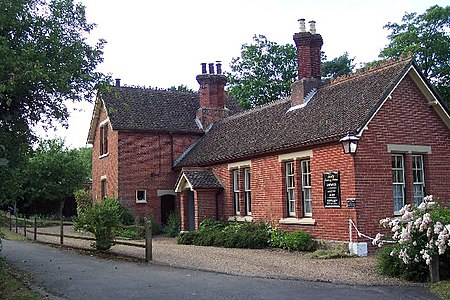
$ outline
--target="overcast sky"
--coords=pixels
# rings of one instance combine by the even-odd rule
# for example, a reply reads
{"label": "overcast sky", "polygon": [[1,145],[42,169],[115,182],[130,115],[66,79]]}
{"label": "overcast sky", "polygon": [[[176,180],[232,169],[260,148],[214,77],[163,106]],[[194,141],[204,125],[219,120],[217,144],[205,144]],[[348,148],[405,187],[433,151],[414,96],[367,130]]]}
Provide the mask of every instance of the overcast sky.
{"label": "overcast sky", "polygon": [[[316,21],[316,31],[322,35],[324,42],[323,48],[329,60],[347,51],[351,57],[355,57],[357,64],[377,59],[379,52],[387,43],[388,31],[382,28],[388,22],[400,22],[405,12],[414,12],[423,13],[426,9],[435,4],[442,6],[448,5],[448,1],[408,0],[287,0],[280,1],[254,0],[249,1],[239,0],[216,1],[212,0],[162,0],[158,1],[138,0],[121,1],[117,0],[81,0],[86,6],[87,20],[98,25],[89,38],[93,44],[100,37],[107,41],[104,51],[104,62],[99,66],[99,70],[121,80],[122,84],[165,88],[183,84],[197,91],[198,85],[194,77],[201,72],[200,63],[221,60],[225,71],[229,71],[229,64],[232,58],[239,56],[242,43],[251,43],[254,34],[263,34],[270,40],[280,44],[293,43],[292,35],[299,30],[297,19],[303,18]],[[70,104],[71,116],[67,130],[61,128],[41,134],[42,138],[59,136],[66,139],[66,144],[71,147],[81,147],[85,146],[93,108],[93,103],[80,103],[76,105]]]}

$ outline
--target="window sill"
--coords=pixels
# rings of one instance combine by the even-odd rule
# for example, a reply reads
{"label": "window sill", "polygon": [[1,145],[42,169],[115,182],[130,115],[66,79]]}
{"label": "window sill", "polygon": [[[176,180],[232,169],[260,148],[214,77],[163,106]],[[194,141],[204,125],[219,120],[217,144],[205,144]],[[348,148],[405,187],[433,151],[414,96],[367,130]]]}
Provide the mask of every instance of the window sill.
{"label": "window sill", "polygon": [[101,159],[108,156],[110,154],[108,153],[104,154],[103,154],[99,156],[99,159]]}
{"label": "window sill", "polygon": [[253,220],[254,219],[250,216],[232,216],[228,218],[228,221],[245,222],[252,222]]}
{"label": "window sill", "polygon": [[145,204],[148,202],[146,201],[136,201],[136,204]]}
{"label": "window sill", "polygon": [[311,218],[303,218],[299,219],[297,218],[290,217],[288,218],[280,219],[279,223],[281,224],[292,225],[315,225],[316,223],[315,219]]}

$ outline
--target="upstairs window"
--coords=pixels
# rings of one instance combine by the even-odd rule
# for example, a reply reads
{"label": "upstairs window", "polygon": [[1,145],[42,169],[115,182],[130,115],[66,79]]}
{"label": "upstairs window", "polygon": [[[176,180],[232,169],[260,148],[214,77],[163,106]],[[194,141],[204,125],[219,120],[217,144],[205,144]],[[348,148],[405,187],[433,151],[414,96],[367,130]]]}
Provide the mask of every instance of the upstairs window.
{"label": "upstairs window", "polygon": [[290,161],[292,162],[287,162],[285,163],[286,183],[286,193],[287,205],[288,215],[291,216],[295,217],[296,216],[295,209],[295,181],[294,166],[294,162]]}
{"label": "upstairs window", "polygon": [[237,169],[232,171],[233,181],[233,193],[234,209],[234,213],[235,215],[239,215],[240,214],[239,199],[239,170]]}
{"label": "upstairs window", "polygon": [[251,196],[250,177],[250,168],[244,168],[244,191],[245,209],[246,215],[251,215]]}
{"label": "upstairs window", "polygon": [[404,164],[404,159],[403,155],[399,154],[393,154],[392,157],[392,177],[393,185],[394,207],[394,214],[400,214],[400,210],[405,204],[405,187]]}
{"label": "upstairs window", "polygon": [[424,192],[425,187],[424,174],[423,160],[423,156],[421,155],[413,155],[412,158],[413,183],[413,196],[415,205],[419,205],[423,200],[425,191]]}
{"label": "upstairs window", "polygon": [[108,152],[108,123],[106,123],[100,126],[100,155],[106,155]]}

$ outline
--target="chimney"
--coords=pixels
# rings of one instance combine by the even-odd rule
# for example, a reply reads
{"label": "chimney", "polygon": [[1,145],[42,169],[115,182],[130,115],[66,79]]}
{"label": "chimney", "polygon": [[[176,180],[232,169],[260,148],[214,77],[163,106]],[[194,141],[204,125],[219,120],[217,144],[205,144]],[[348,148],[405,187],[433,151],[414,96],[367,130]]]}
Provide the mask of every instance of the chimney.
{"label": "chimney", "polygon": [[121,85],[121,81],[120,83],[121,79],[117,78],[115,80],[115,85],[116,87],[120,87]]}
{"label": "chimney", "polygon": [[221,65],[221,61],[216,61],[216,70],[214,70],[214,63],[208,63],[209,74],[206,73],[206,63],[202,63],[202,74],[195,76],[200,86],[199,91],[200,106],[197,112],[197,117],[205,130],[209,125],[222,119],[228,116],[228,110],[225,106],[225,95],[224,88],[227,81],[226,76],[222,74]]}
{"label": "chimney", "polygon": [[315,21],[309,21],[310,31],[306,33],[305,23],[305,19],[299,19],[300,31],[294,34],[293,38],[297,48],[298,80],[292,84],[291,91],[292,106],[304,103],[305,98],[313,89],[317,89],[321,83],[321,46],[323,45],[323,41],[321,35],[316,33],[316,25]]}

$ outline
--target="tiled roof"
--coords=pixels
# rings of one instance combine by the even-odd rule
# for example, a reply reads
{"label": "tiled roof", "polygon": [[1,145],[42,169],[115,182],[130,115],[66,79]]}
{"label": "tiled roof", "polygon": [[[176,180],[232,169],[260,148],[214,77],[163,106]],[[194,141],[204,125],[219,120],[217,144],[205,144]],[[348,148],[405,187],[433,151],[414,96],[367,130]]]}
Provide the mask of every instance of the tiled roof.
{"label": "tiled roof", "polygon": [[216,189],[223,188],[222,185],[212,171],[184,171],[183,173],[184,175],[192,186],[193,189]]}
{"label": "tiled roof", "polygon": [[216,163],[246,158],[255,155],[294,148],[329,141],[336,141],[343,137],[349,131],[358,132],[367,122],[412,64],[412,60],[395,61],[381,67],[341,78],[321,87],[306,106],[287,112],[291,106],[290,99],[281,100],[225,119],[215,124],[211,129],[198,143],[176,166],[203,166]]}
{"label": "tiled roof", "polygon": [[[204,133],[197,125],[195,121],[197,111],[199,107],[199,97],[198,93],[189,93],[147,89],[126,87],[110,87],[109,91],[102,93],[101,97],[106,106],[111,125],[114,130],[135,130],[158,131],[200,133]],[[230,115],[237,112],[241,112],[242,108],[238,105],[234,99],[228,98],[226,102],[226,106],[230,111]]]}

